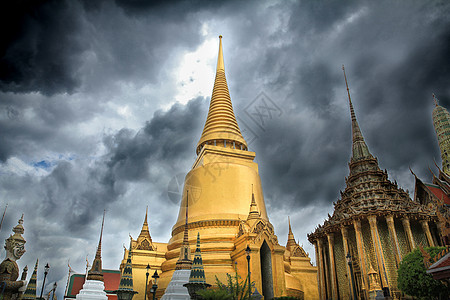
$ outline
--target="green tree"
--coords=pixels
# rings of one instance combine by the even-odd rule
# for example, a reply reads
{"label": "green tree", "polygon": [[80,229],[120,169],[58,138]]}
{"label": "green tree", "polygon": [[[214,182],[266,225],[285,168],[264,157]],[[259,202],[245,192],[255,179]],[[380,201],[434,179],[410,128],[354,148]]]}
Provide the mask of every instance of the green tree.
{"label": "green tree", "polygon": [[[401,262],[398,269],[398,288],[405,293],[409,295],[425,299],[437,299],[448,294],[448,288],[441,282],[433,279],[431,275],[426,273],[426,269],[423,260],[423,255],[419,249],[415,249],[415,250],[406,255]],[[424,250],[429,253],[432,258],[445,248],[442,247],[429,247]]]}

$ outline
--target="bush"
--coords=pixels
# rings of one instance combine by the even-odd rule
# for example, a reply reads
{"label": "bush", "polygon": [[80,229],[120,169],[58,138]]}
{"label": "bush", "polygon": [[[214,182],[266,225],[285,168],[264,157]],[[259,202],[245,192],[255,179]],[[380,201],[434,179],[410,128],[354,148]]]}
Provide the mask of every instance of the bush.
{"label": "bush", "polygon": [[249,289],[247,282],[247,278],[245,281],[240,280],[240,276],[238,275],[237,270],[234,276],[227,274],[227,280],[226,284],[222,283],[216,276],[216,281],[217,289],[205,289],[196,293],[205,300],[214,299],[219,299],[242,300],[247,300],[249,299],[248,295]]}
{"label": "bush", "polygon": [[[439,296],[443,296],[448,295],[447,287],[439,281],[433,279],[431,275],[426,273],[426,269],[423,262],[423,255],[419,249],[415,249],[415,250],[406,255],[401,262],[398,269],[398,288],[408,295],[426,299],[439,299]],[[432,258],[445,248],[442,247],[430,247],[424,249],[429,253]]]}
{"label": "bush", "polygon": [[232,299],[231,295],[229,295],[227,291],[222,290],[218,289],[202,289],[204,290],[197,291],[196,294],[202,298],[200,299],[207,300],[230,300]]}

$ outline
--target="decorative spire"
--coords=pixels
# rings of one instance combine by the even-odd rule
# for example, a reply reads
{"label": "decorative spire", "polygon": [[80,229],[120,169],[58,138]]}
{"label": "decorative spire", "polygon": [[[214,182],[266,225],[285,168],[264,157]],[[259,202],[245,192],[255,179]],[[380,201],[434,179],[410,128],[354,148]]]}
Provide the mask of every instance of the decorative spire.
{"label": "decorative spire", "polygon": [[188,238],[188,208],[189,200],[188,195],[188,191],[187,189],[186,210],[186,214],[184,232],[183,240],[182,245],[180,249],[180,255],[179,259],[176,263],[176,269],[191,269],[192,264],[192,260],[190,258],[190,254],[191,256]]}
{"label": "decorative spire", "polygon": [[447,109],[439,105],[437,99],[433,93],[433,97],[435,104],[435,108],[433,109],[432,116],[434,126],[436,133],[441,154],[442,164],[442,170],[445,174],[450,175],[450,122],[450,115]]}
{"label": "decorative spire", "polygon": [[440,104],[438,104],[438,99],[436,98],[434,93],[432,93],[432,98],[433,96],[434,103],[436,107]]}
{"label": "decorative spire", "polygon": [[87,280],[92,280],[103,281],[102,263],[101,256],[101,246],[103,230],[104,226],[104,222],[106,210],[104,210],[102,222],[101,231],[98,245],[95,257],[91,268],[88,273]]}
{"label": "decorative spire", "polygon": [[371,158],[373,157],[369,151],[362,134],[359,125],[357,121],[355,112],[352,103],[349,90],[347,79],[346,77],[344,65],[342,67],[348,95],[350,111],[351,115],[352,127],[352,156],[351,160],[352,162],[366,158]]}
{"label": "decorative spire", "polygon": [[137,239],[137,244],[136,242],[135,248],[139,250],[146,250],[153,251],[154,249],[152,242],[151,236],[150,235],[149,228],[147,220],[148,214],[148,205],[146,208],[146,212],[144,221],[140,234]]}
{"label": "decorative spire", "polygon": [[[132,294],[131,296],[137,293],[137,292],[133,290],[133,286],[132,265],[131,257],[132,255],[132,240],[130,237],[130,246],[128,252],[128,257],[125,265],[121,274],[119,286],[118,290],[114,292],[119,295],[120,293],[125,294]],[[132,299],[128,297],[123,298],[122,296],[123,299]],[[121,299],[121,296],[117,298]]]}
{"label": "decorative spire", "polygon": [[216,74],[208,115],[202,135],[197,145],[196,153],[199,154],[203,146],[208,143],[224,145],[224,146],[233,147],[237,149],[247,150],[247,144],[241,133],[234,114],[225,75],[225,71],[222,46],[222,36],[219,36],[219,49]]}
{"label": "decorative spire", "polygon": [[288,217],[288,221],[289,227],[288,238],[286,248],[289,250],[293,249],[291,248],[298,245],[295,240],[293,232],[292,232],[290,220],[289,215]]}
{"label": "decorative spire", "polygon": [[36,294],[36,288],[37,274],[38,264],[38,260],[37,258],[35,265],[35,267],[30,280],[28,283],[26,290],[23,295],[21,299],[24,299],[35,300],[37,295]]}
{"label": "decorative spire", "polygon": [[189,281],[189,283],[206,283],[206,280],[203,266],[201,253],[200,244],[200,235],[198,232],[197,238],[197,242],[195,254],[191,271]]}
{"label": "decorative spire", "polygon": [[253,184],[252,186],[252,198],[250,207],[250,211],[247,220],[255,219],[259,219],[260,217],[260,213],[258,210],[258,208],[255,199],[253,191]]}

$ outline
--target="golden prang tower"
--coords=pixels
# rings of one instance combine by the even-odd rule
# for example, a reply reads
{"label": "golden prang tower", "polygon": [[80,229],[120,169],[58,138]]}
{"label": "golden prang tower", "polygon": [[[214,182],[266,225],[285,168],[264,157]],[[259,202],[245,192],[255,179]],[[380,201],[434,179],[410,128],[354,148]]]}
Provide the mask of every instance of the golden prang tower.
{"label": "golden prang tower", "polygon": [[450,147],[450,115],[448,111],[443,107],[439,105],[437,99],[433,93],[433,98],[435,102],[435,107],[432,113],[433,122],[437,137],[440,149],[442,162],[442,171],[450,176],[450,159],[449,155]]}
{"label": "golden prang tower", "polygon": [[[242,279],[247,278],[247,255],[245,249],[249,246],[251,250],[250,257],[251,280],[266,299],[284,295],[304,295],[306,299],[318,299],[317,278],[317,268],[312,265],[307,254],[295,241],[291,229],[287,248],[280,245],[267,215],[258,167],[254,161],[255,153],[249,151],[238,125],[234,114],[226,80],[222,47],[222,41],[220,36],[216,76],[206,123],[196,149],[197,157],[192,168],[186,177],[177,221],[172,229],[172,236],[168,244],[151,242],[146,216],[142,232],[136,241],[132,241],[133,274],[137,283],[136,288],[139,292],[134,299],[143,299],[144,292],[140,286],[145,286],[145,267],[149,264],[152,269],[158,269],[160,276],[158,284],[157,297],[161,296],[168,285],[177,266],[181,250],[185,248],[186,240],[193,246],[196,241],[196,235],[200,234],[202,241],[202,257],[207,284],[216,284],[215,276],[225,283],[227,273],[232,274],[237,270]],[[122,268],[128,255],[125,250]],[[189,206],[189,216],[185,213]]]}

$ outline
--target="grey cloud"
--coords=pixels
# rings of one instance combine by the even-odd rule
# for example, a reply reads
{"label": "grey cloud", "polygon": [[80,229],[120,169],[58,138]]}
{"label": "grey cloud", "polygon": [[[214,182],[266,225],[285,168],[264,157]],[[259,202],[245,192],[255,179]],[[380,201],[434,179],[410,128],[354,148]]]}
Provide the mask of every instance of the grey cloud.
{"label": "grey cloud", "polygon": [[[46,95],[53,95],[59,93],[72,93],[82,90],[104,88],[114,80],[128,81],[137,84],[156,82],[161,70],[157,67],[168,58],[167,53],[173,50],[172,46],[175,41],[180,45],[191,47],[199,41],[200,22],[190,22],[176,17],[170,20],[164,19],[161,10],[165,12],[165,5],[147,13],[145,19],[138,23],[124,15],[122,11],[111,2],[104,1],[95,5],[66,0],[68,1],[43,1],[35,3],[30,2],[24,6],[5,2],[1,10],[3,14],[3,32],[6,37],[1,46],[0,73],[0,87],[1,91],[24,92],[40,92]],[[13,17],[14,21],[7,24],[8,17]],[[181,15],[184,11],[180,10],[174,12]],[[106,75],[110,81],[105,80]]]}
{"label": "grey cloud", "polygon": [[[16,223],[14,213],[26,209],[26,228],[31,228],[27,254],[42,256],[59,252],[47,258],[60,265],[65,256],[81,261],[77,271],[83,271],[84,254],[76,246],[87,247],[96,243],[101,212],[106,206],[113,221],[109,224],[118,232],[104,241],[109,243],[104,262],[119,261],[121,252],[118,236],[126,236],[138,217],[138,232],[145,204],[151,204],[150,215],[152,236],[168,236],[173,222],[168,221],[176,206],[167,202],[167,184],[173,176],[188,171],[195,158],[195,146],[206,118],[208,103],[202,98],[194,99],[186,105],[176,104],[166,111],[158,111],[150,118],[140,113],[141,127],[107,131],[100,141],[93,132],[79,132],[78,125],[97,119],[107,128],[116,121],[113,109],[139,103],[126,92],[144,87],[153,91],[142,93],[145,110],[158,109],[173,100],[160,96],[162,90],[171,88],[172,72],[182,53],[193,50],[213,33],[223,33],[227,76],[235,112],[259,136],[249,147],[256,152],[267,205],[274,227],[286,230],[285,214],[293,210],[299,211],[292,223],[303,230],[295,236],[306,244],[304,233],[311,229],[304,224],[320,223],[344,187],[351,150],[351,130],[347,96],[341,66],[345,64],[357,117],[369,148],[393,179],[403,187],[411,185],[413,178],[408,173],[408,165],[426,181],[429,177],[428,167],[435,157],[439,163],[439,151],[431,120],[432,102],[431,93],[435,92],[443,105],[449,108],[449,5],[439,1],[357,3],[353,2],[229,2],[217,4],[198,2],[178,2],[172,5],[155,1],[41,2],[25,12],[15,10],[16,21],[4,46],[5,51],[25,51],[27,57],[2,55],[1,66],[8,64],[16,69],[1,77],[0,159],[5,162],[10,157],[42,156],[49,152],[74,153],[75,159],[69,162],[61,160],[47,176],[30,175],[0,176],[3,196],[16,202],[10,205],[11,217],[4,225],[8,230]],[[282,110],[282,116],[268,120],[263,131],[245,117],[244,109],[260,91],[265,91]],[[60,69],[56,79],[48,81],[48,61],[52,54]],[[74,14],[67,16],[70,28],[53,28],[66,14],[69,6]],[[96,144],[104,146],[105,154],[98,157]],[[41,48],[25,49],[37,41]],[[48,251],[44,238],[55,248]],[[51,34],[46,39],[41,32],[45,29]],[[48,6],[55,9],[46,17]],[[61,53],[55,53],[60,40]],[[64,246],[57,238],[63,235]],[[28,92],[37,91],[42,98]],[[122,214],[125,203],[129,209]],[[58,276],[64,273],[59,266]],[[208,32],[202,37],[204,26]],[[37,25],[31,29],[29,22]]]}

